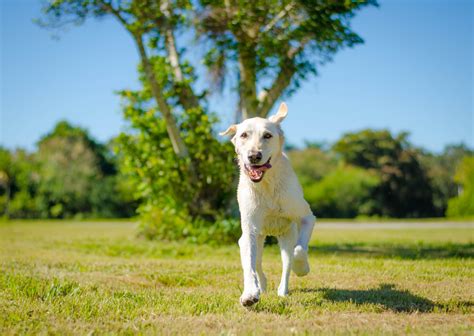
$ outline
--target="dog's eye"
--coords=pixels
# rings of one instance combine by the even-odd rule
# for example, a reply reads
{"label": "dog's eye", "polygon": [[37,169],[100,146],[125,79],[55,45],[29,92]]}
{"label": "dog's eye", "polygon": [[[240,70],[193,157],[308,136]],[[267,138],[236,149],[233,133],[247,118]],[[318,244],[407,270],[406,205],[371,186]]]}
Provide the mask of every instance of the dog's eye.
{"label": "dog's eye", "polygon": [[241,138],[246,139],[248,136],[249,135],[245,132],[243,132],[240,136]]}
{"label": "dog's eye", "polygon": [[263,136],[264,139],[268,139],[272,138],[272,134],[268,133],[265,133]]}

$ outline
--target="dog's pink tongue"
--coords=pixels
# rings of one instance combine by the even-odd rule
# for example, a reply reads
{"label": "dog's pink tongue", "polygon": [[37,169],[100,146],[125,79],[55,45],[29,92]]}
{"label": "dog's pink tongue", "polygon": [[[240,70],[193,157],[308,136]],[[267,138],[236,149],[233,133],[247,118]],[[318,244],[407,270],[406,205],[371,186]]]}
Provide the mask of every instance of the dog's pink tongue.
{"label": "dog's pink tongue", "polygon": [[255,169],[260,171],[263,172],[271,168],[272,167],[270,163],[268,161],[267,163]]}

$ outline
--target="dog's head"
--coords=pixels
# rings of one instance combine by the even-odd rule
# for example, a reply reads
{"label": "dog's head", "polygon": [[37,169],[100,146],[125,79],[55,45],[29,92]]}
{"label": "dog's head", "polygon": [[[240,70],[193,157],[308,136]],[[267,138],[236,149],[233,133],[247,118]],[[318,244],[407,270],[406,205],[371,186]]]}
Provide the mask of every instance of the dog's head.
{"label": "dog's head", "polygon": [[241,166],[252,182],[260,182],[263,178],[266,171],[272,167],[272,160],[276,160],[281,154],[284,140],[282,130],[280,124],[285,118],[287,114],[287,105],[283,102],[279,108],[277,113],[267,119],[258,117],[248,119],[238,124],[231,125],[226,131],[220,133],[220,135],[233,135],[231,140],[234,145]]}

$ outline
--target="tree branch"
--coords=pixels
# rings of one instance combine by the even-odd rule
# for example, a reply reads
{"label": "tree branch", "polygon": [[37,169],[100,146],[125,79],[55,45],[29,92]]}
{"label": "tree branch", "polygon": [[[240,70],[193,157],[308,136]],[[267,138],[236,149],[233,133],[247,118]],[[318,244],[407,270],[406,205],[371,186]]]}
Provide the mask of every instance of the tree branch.
{"label": "tree branch", "polygon": [[174,32],[170,23],[171,19],[171,14],[170,5],[168,0],[163,0],[161,8],[160,8],[166,19],[166,21],[164,25],[157,23],[157,27],[163,27],[165,39],[165,46],[168,57],[167,57],[173,71],[174,78],[178,87],[177,91],[181,105],[186,109],[199,107],[199,102],[193,90],[185,80],[180,63],[179,54],[177,50],[176,40],[174,34]]}
{"label": "tree branch", "polygon": [[103,1],[99,1],[99,2],[105,10],[110,12],[113,15],[123,24],[124,28],[126,28],[128,31],[128,23],[123,17],[118,10],[114,8],[110,2]]}
{"label": "tree branch", "polygon": [[[114,15],[124,26],[131,35],[137,47],[147,80],[151,88],[152,94],[165,121],[168,135],[175,153],[180,158],[191,159],[187,147],[182,138],[175,118],[170,107],[167,102],[163,94],[163,90],[157,80],[152,64],[151,64],[146,51],[143,40],[142,32],[129,29],[127,21],[123,17],[120,12],[107,2],[101,1],[104,8]],[[190,160],[188,166],[188,170],[191,176],[191,180],[195,183],[197,182],[197,176],[195,167],[191,160]]]}
{"label": "tree branch", "polygon": [[260,100],[259,105],[257,112],[257,115],[261,117],[266,117],[274,104],[282,94],[291,82],[291,80],[296,71],[296,67],[292,62],[289,64],[281,67],[280,71],[269,90],[263,92],[259,96]]}
{"label": "tree branch", "polygon": [[239,103],[242,113],[242,119],[244,120],[248,118],[256,116],[258,101],[256,95],[257,90],[256,87],[256,71],[252,63],[255,59],[255,55],[251,55],[252,52],[249,47],[242,47],[239,51],[238,61],[239,65]]}
{"label": "tree branch", "polygon": [[156,102],[161,113],[166,121],[167,132],[171,141],[174,152],[180,157],[189,157],[189,152],[180,135],[177,123],[171,110],[166,101],[166,99],[162,93],[163,91],[157,80],[152,66],[149,60],[143,41],[142,35],[138,32],[128,29],[128,23],[121,14],[119,10],[115,9],[110,2],[100,1],[104,9],[108,11],[118,19],[132,36],[139,52],[141,61],[144,67],[145,74]]}
{"label": "tree branch", "polygon": [[310,38],[308,37],[303,39],[298,47],[293,47],[289,49],[283,62],[280,68],[280,71],[271,86],[269,90],[266,90],[260,93],[258,97],[259,103],[257,111],[257,115],[261,117],[266,117],[273,106],[291,82],[292,78],[296,72],[297,68],[294,62],[295,57],[302,51],[310,40]]}
{"label": "tree branch", "polygon": [[294,6],[294,3],[291,2],[287,4],[284,9],[280,12],[263,28],[262,33],[265,33],[269,31],[275,27],[280,20],[285,17]]}
{"label": "tree branch", "polygon": [[163,91],[157,80],[152,66],[147,55],[144,45],[142,37],[137,34],[134,36],[144,68],[145,74],[150,85],[152,93],[155,99],[159,109],[165,120],[168,134],[172,143],[173,148],[176,154],[180,157],[189,157],[189,152],[181,137],[176,121],[169,106],[166,101],[166,99],[162,93]]}

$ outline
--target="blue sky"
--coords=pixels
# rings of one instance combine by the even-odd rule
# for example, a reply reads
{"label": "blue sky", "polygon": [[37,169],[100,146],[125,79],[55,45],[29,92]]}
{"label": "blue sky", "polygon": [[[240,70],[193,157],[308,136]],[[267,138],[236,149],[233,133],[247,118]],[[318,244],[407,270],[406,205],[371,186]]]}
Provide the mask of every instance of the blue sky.
{"label": "blue sky", "polygon": [[[439,152],[446,144],[463,142],[474,148],[473,128],[474,90],[473,81],[474,1],[444,0],[382,1],[379,8],[364,9],[353,21],[353,27],[365,40],[365,44],[341,51],[332,62],[321,68],[319,76],[305,83],[299,91],[287,100],[290,111],[284,127],[289,142],[300,145],[305,139],[319,141],[334,141],[344,133],[368,127],[389,129],[395,132],[410,131],[412,143]],[[104,141],[117,134],[126,126],[121,116],[120,101],[113,91],[138,87],[136,68],[138,57],[131,40],[120,26],[112,20],[90,21],[79,27],[72,26],[60,34],[60,40],[52,39],[51,32],[38,27],[31,21],[40,14],[40,0],[0,0],[1,11],[0,144],[10,148],[21,147],[32,149],[39,137],[49,131],[57,121],[65,119],[89,129],[93,136]],[[225,95],[215,95],[210,105],[220,116],[224,125],[232,121],[233,100]]]}

